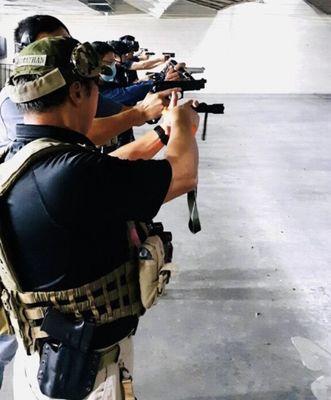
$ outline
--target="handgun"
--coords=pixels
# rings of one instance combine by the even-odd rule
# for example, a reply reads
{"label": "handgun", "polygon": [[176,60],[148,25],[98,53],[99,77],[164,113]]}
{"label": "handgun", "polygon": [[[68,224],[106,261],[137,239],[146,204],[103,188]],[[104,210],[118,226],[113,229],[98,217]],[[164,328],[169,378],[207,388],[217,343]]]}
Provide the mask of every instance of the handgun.
{"label": "handgun", "polygon": [[162,52],[162,54],[169,57],[170,58],[174,58],[175,57],[175,53],[173,52]]}
{"label": "handgun", "polygon": [[[204,88],[207,81],[205,79],[202,79],[198,80],[194,80],[172,81],[156,81],[152,87],[151,92],[155,93],[169,89],[176,88],[180,88],[182,93],[182,98],[185,91],[189,91],[200,90]],[[160,119],[161,118],[157,118],[149,121],[146,123],[153,124],[157,123]]]}
{"label": "handgun", "polygon": [[214,104],[198,103],[200,104],[196,107],[192,107],[196,112],[205,114],[204,119],[203,129],[202,133],[201,138],[204,142],[206,139],[207,125],[208,115],[209,113],[216,114],[224,114],[224,104],[218,103],[219,104]]}
{"label": "handgun", "polygon": [[195,80],[173,81],[167,81],[155,82],[153,86],[151,92],[155,93],[169,89],[176,88],[180,88],[182,92],[188,91],[192,91],[204,89],[207,81],[206,79],[200,79],[199,80]]}
{"label": "handgun", "polygon": [[211,105],[201,102],[197,107],[193,107],[196,112],[201,113],[223,114],[224,114],[224,104],[219,103],[213,104],[209,104]]}
{"label": "handgun", "polygon": [[185,69],[188,73],[192,74],[203,73],[205,72],[205,68],[203,67],[185,67]]}
{"label": "handgun", "polygon": [[[183,67],[181,67],[176,70],[179,72],[181,78],[187,80],[194,80],[194,77]],[[170,65],[174,67],[179,63],[175,60],[173,59],[169,61],[169,65]]]}
{"label": "handgun", "polygon": [[72,348],[85,352],[89,349],[95,328],[95,324],[93,324],[84,320],[74,322],[69,320],[67,316],[64,315],[55,309],[49,308],[47,311],[40,329],[49,334],[52,338],[57,340]]}

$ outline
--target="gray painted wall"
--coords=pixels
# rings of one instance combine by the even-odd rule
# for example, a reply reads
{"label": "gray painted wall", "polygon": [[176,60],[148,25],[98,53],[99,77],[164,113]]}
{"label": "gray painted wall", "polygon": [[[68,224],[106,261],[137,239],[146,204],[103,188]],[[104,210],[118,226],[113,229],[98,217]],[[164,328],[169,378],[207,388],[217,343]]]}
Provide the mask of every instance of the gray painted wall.
{"label": "gray painted wall", "polygon": [[[331,17],[318,11],[302,0],[265,0],[264,3],[246,3],[232,7],[220,12],[213,17],[157,19],[144,14],[129,14],[113,16],[78,15],[57,15],[67,24],[71,31],[72,35],[83,41],[88,40],[104,40],[116,38],[123,34],[128,33],[135,35],[143,46],[158,51],[176,51],[178,60],[185,60],[191,66],[205,66],[208,85],[206,92],[219,93],[331,93]],[[17,21],[24,15],[0,16],[1,33],[10,37]],[[9,43],[9,52],[13,52],[12,43]]]}

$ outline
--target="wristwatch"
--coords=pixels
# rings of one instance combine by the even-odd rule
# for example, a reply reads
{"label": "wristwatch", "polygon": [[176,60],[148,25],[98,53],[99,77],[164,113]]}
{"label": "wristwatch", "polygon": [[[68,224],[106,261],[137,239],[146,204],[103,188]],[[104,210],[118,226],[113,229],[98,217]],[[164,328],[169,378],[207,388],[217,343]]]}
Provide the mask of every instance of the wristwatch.
{"label": "wristwatch", "polygon": [[167,134],[166,136],[165,130],[159,125],[158,125],[154,127],[154,131],[156,132],[159,137],[161,141],[164,145],[168,145],[167,144],[169,140],[169,138]]}

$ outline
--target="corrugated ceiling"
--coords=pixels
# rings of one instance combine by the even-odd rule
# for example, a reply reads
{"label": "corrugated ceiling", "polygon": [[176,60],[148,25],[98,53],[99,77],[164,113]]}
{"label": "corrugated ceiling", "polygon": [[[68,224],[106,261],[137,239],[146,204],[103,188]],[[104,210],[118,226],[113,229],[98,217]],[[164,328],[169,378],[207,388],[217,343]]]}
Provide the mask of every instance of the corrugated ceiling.
{"label": "corrugated ceiling", "polygon": [[208,16],[226,7],[240,3],[244,1],[253,1],[251,0],[0,0],[0,16],[8,14],[44,13],[56,15],[72,14],[83,15],[95,15],[131,13],[132,14],[142,12],[147,13],[157,18],[164,17],[172,18],[173,17],[197,17]]}
{"label": "corrugated ceiling", "polygon": [[218,11],[226,7],[240,3],[248,1],[255,1],[253,0],[186,0],[188,1],[196,4],[214,9]]}

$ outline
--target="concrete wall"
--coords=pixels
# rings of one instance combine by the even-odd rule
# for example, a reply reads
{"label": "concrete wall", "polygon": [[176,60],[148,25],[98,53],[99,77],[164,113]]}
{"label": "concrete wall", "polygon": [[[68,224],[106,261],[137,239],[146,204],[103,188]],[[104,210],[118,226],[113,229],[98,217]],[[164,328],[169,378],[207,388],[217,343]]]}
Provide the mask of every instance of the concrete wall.
{"label": "concrete wall", "polygon": [[[215,93],[331,93],[331,16],[325,15],[301,0],[265,0],[264,3],[248,3],[234,6],[220,12],[214,18],[158,19],[143,14],[111,16],[88,16],[58,15],[70,28],[72,35],[83,41],[88,40],[104,40],[116,38],[123,34],[128,33],[135,35],[143,46],[158,51],[176,51],[178,60],[185,60],[191,66],[205,66],[208,85],[206,92]],[[16,23],[22,16],[0,16],[1,35],[10,35]],[[12,51],[10,42],[8,51]]]}

